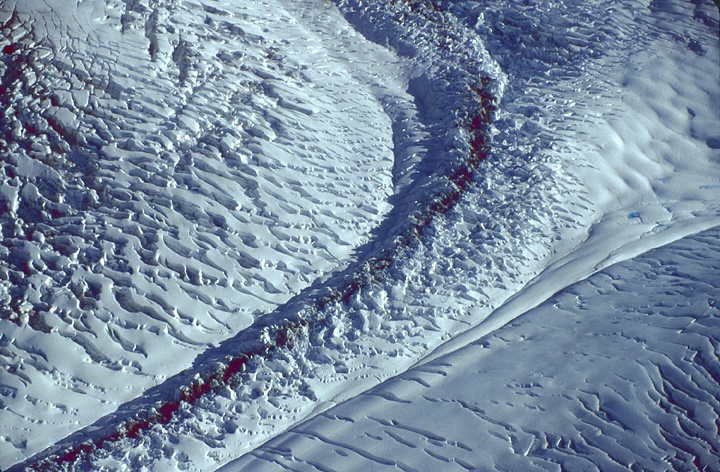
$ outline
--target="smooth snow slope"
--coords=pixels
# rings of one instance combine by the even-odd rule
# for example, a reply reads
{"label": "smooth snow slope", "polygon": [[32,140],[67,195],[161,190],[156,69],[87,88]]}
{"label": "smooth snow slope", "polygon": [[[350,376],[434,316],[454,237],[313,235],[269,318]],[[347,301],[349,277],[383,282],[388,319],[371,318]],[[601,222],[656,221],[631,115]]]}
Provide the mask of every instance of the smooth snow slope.
{"label": "smooth snow slope", "polygon": [[[718,14],[710,2],[415,2],[338,0],[339,10],[322,0],[187,3],[95,0],[68,7],[62,22],[53,21],[60,10],[25,2],[3,3],[3,228],[5,307],[1,321],[3,357],[3,467],[52,446],[35,460],[106,436],[127,417],[137,417],[178,397],[179,386],[221,366],[249,342],[285,325],[303,326],[294,342],[247,364],[243,373],[139,436],[108,442],[75,465],[79,468],[211,469],[246,453],[295,424],[338,403],[385,409],[356,395],[423,362],[460,348],[454,372],[467,374],[475,352],[465,346],[599,270],[720,223]],[[321,443],[318,456],[291,432],[286,444],[298,444],[293,468],[309,458],[319,468],[371,467],[372,447],[343,463]],[[416,441],[393,431],[382,444],[425,470],[435,470]],[[656,453],[668,444],[653,436],[619,455],[629,464],[636,447],[639,462],[676,465]],[[425,414],[426,400],[401,387],[391,393],[406,402],[398,425]],[[681,443],[704,461],[713,440],[697,433]],[[561,378],[569,392],[575,381],[621,388],[599,376],[570,373]],[[506,445],[530,452],[534,440],[497,431]],[[717,416],[717,393],[710,388],[700,407]],[[474,465],[457,443],[448,463]],[[597,465],[616,452],[610,443],[589,457]],[[624,290],[636,291],[645,274],[663,274],[659,268],[640,273]],[[433,398],[445,398],[456,377],[450,375]],[[468,159],[487,158],[465,181]],[[535,437],[560,435],[549,427]],[[662,444],[645,455],[642,444]],[[378,418],[378,426],[392,427],[391,419]],[[694,299],[690,290],[669,296]],[[701,332],[716,347],[717,335]]]}

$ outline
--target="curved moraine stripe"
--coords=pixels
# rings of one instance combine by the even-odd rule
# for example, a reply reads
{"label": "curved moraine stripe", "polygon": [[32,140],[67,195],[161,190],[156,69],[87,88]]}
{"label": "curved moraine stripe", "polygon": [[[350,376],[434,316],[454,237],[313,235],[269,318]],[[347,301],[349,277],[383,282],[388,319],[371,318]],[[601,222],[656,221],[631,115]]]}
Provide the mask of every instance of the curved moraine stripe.
{"label": "curved moraine stripe", "polygon": [[[145,406],[141,404],[131,417],[114,426],[106,424],[101,430],[110,432],[67,448],[43,453],[25,464],[36,470],[61,469],[86,460],[99,450],[121,440],[138,438],[157,425],[165,425],[174,420],[180,411],[195,404],[207,395],[240,386],[260,360],[269,360],[281,350],[292,350],[294,343],[307,342],[308,334],[330,316],[329,312],[340,306],[349,304],[360,291],[384,279],[401,255],[406,257],[415,241],[422,241],[426,229],[439,217],[451,211],[473,183],[474,176],[489,153],[489,131],[497,104],[497,98],[492,95],[493,81],[490,77],[480,77],[466,91],[466,95],[457,101],[465,107],[457,115],[466,117],[458,120],[453,125],[464,130],[468,139],[463,160],[445,176],[441,176],[439,187],[446,189],[428,197],[426,207],[406,216],[408,223],[400,234],[395,235],[394,244],[369,254],[354,264],[355,269],[342,277],[340,283],[333,279],[334,285],[320,288],[323,294],[303,307],[304,315],[297,319],[282,316],[285,306],[298,303],[292,300],[275,311],[281,321],[268,326],[251,326],[237,336],[233,344],[243,347],[226,350],[219,361],[220,367],[209,373],[204,373],[183,386],[173,388],[177,395],[163,402]],[[433,2],[407,2],[409,10],[431,21],[443,20],[439,7],[432,7],[433,17],[428,16],[427,8]],[[190,370],[174,377],[192,378],[197,376]]]}

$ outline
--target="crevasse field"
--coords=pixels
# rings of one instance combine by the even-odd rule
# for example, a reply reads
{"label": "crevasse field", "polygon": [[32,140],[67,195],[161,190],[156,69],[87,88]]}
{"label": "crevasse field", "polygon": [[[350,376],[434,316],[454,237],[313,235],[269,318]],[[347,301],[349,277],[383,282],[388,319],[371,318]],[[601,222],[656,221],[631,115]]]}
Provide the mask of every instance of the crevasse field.
{"label": "crevasse field", "polygon": [[0,470],[307,471],[640,471],[720,471],[720,12],[711,0],[199,0],[0,0],[0,225]]}

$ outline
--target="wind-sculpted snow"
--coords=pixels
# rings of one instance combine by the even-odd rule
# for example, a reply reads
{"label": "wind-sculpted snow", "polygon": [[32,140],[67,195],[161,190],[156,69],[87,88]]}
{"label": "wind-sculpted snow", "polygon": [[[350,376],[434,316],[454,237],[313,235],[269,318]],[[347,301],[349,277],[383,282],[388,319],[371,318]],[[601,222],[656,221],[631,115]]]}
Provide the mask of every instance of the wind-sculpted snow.
{"label": "wind-sculpted snow", "polygon": [[[3,385],[3,464],[37,468],[209,470],[246,453],[294,425],[407,370],[434,350],[436,358],[510,321],[561,290],[617,262],[717,224],[720,174],[712,129],[720,122],[718,88],[708,79],[716,70],[717,45],[707,39],[717,21],[700,2],[677,7],[660,2],[543,2],[336,1],[300,0],[111,3],[98,0],[77,4],[56,20],[59,10],[24,2],[3,10],[3,166],[5,307],[2,321]],[[431,457],[468,468],[467,445],[424,427],[388,432],[393,440],[420,452],[409,432],[454,451],[421,448]],[[319,431],[320,444],[393,467],[408,465],[365,447],[350,450]],[[382,398],[418,412],[424,401],[380,389]],[[687,42],[679,41],[666,22],[669,14],[681,22]],[[649,79],[670,70],[676,78],[648,88]],[[311,467],[300,451],[291,467]],[[394,426],[391,419],[378,418],[377,425]],[[307,457],[320,469],[324,458]]]}
{"label": "wind-sculpted snow", "polygon": [[[420,208],[410,217],[406,216],[402,222],[389,222],[396,238],[395,244],[402,250],[437,217],[449,210],[460,197],[463,189],[470,185],[474,170],[485,156],[487,146],[485,142],[487,134],[486,126],[492,109],[488,100],[492,97],[483,89],[491,84],[489,79],[470,75],[482,72],[482,62],[470,63],[469,70],[453,77],[446,71],[432,75],[425,74],[421,76],[419,86],[425,94],[434,93],[447,96],[456,105],[472,105],[463,109],[451,109],[433,120],[427,119],[439,133],[433,138],[446,144],[442,154],[433,157],[440,167],[435,178],[435,188],[431,188],[422,178],[416,178],[412,183],[402,184],[403,175],[396,172],[400,184],[395,188],[412,188],[412,199],[421,196],[436,195],[437,201],[412,205],[411,197],[402,197],[410,201],[410,205],[401,201],[401,207]],[[335,315],[334,303],[346,304],[352,296],[358,295],[360,284],[352,281],[362,275],[356,268],[346,272],[350,275],[339,274],[336,282],[326,283],[329,289],[322,289],[327,295],[313,293],[294,303],[307,312],[319,309],[325,313],[324,317]],[[397,256],[397,250],[381,250],[379,255],[371,255],[360,262],[375,267],[388,269],[388,263],[392,264]],[[257,404],[257,394],[254,388],[246,394],[242,392],[257,374],[261,367],[253,366],[253,371],[247,384],[240,383],[241,389],[237,404]],[[265,325],[278,321],[287,328],[291,318],[291,309],[285,308],[261,321]],[[273,398],[268,398],[269,403],[280,409],[280,414],[275,415],[281,424],[293,419],[299,415],[293,410],[288,411],[287,406],[274,404]],[[311,328],[317,332],[318,341],[326,337],[327,322],[342,323],[354,321],[338,319],[314,323]],[[303,402],[305,397],[315,397],[313,390],[305,393],[302,380],[299,385],[292,381],[292,391],[300,387],[300,396],[292,401]],[[239,419],[241,424],[247,423],[256,428],[264,429],[262,424],[255,425],[256,419],[249,414],[247,418]],[[276,381],[276,376],[281,375],[279,381],[285,382],[283,369],[272,370],[269,381]],[[403,171],[412,170],[413,162],[411,158],[409,162],[396,162],[396,170],[399,166]],[[258,329],[252,329],[247,331],[241,339],[250,338],[251,343],[259,333]],[[246,352],[241,347],[232,349],[220,350],[226,355],[234,353],[241,356]],[[248,351],[262,354],[259,359],[253,359],[254,362],[266,362],[264,354],[268,352],[262,348]],[[344,334],[335,327],[329,339],[331,345],[336,344],[335,338]],[[437,28],[450,26],[443,24],[435,24],[431,32],[435,38],[439,37]],[[209,360],[200,369],[206,372],[214,366]],[[334,372],[328,372],[334,380],[342,380],[342,376]],[[187,421],[180,421],[179,426],[183,431],[187,431]],[[414,148],[421,149],[423,143],[416,140],[412,143]],[[405,153],[403,149],[396,150],[396,158],[402,158]],[[338,288],[345,291],[338,299],[333,293]],[[351,356],[352,361],[361,364],[362,356]],[[120,427],[136,431],[135,426],[121,424]],[[275,363],[283,356],[279,354],[268,361]],[[463,80],[456,85],[449,80],[456,77]],[[446,178],[443,169],[455,171]],[[112,433],[109,437],[121,438],[125,436]],[[396,133],[396,137],[406,137],[408,133]],[[176,395],[176,392],[164,390],[168,396]],[[139,418],[135,424],[147,424],[143,419]],[[453,158],[454,162],[443,162],[443,158]],[[244,435],[239,440],[250,443]],[[346,367],[337,366],[341,374]],[[251,438],[254,431],[245,431]],[[163,417],[161,423],[166,422],[169,418]],[[427,107],[430,103],[429,99],[423,104]],[[297,393],[292,393],[291,398],[297,397]],[[395,125],[403,125],[399,119]],[[488,66],[492,68],[492,63],[488,61]],[[174,423],[169,427],[178,427]],[[429,36],[426,30],[423,35]],[[209,378],[216,379],[212,374]]]}
{"label": "wind-sculpted snow", "polygon": [[[394,161],[391,123],[379,100],[383,91],[403,108],[404,94],[393,89],[396,71],[386,63],[384,81],[372,90],[346,69],[320,41],[278,5],[209,7],[179,2],[92,2],[69,6],[62,2],[3,2],[2,131],[2,298],[4,408],[0,422],[7,425],[18,414],[22,419],[2,455],[7,458],[65,432],[183,368],[201,350],[241,330],[344,261],[390,208]],[[44,436],[32,435],[37,421],[44,425]],[[64,391],[62,404],[55,400]]]}
{"label": "wind-sculpted snow", "polygon": [[221,470],[225,471],[412,470],[675,470],[717,470],[720,465],[720,439],[716,433],[720,415],[718,344],[720,276],[720,231],[716,228],[649,252],[636,259],[617,264],[563,291],[494,333],[483,336],[452,353],[416,367],[296,427]]}

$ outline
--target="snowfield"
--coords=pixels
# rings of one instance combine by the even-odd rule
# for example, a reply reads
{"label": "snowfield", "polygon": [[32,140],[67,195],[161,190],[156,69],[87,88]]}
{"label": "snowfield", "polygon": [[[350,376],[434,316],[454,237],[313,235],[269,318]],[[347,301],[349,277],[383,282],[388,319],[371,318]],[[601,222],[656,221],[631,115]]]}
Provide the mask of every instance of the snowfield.
{"label": "snowfield", "polygon": [[570,287],[496,331],[478,337],[446,355],[421,363],[396,377],[329,410],[280,435],[220,470],[290,470],[297,471],[338,470],[557,470],[717,470],[720,465],[718,453],[717,338],[713,338],[718,329],[718,229],[713,229],[675,242],[613,266]]}
{"label": "snowfield", "polygon": [[720,15],[710,0],[597,1],[205,0],[5,0],[0,3],[0,102],[3,115],[0,125],[0,469],[16,470],[675,470],[720,470]]}

